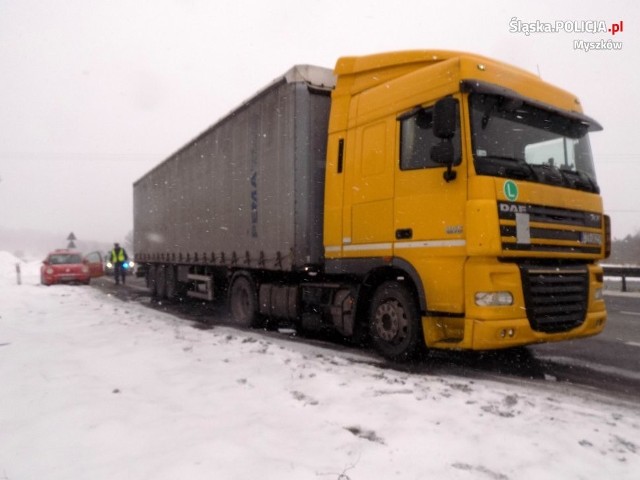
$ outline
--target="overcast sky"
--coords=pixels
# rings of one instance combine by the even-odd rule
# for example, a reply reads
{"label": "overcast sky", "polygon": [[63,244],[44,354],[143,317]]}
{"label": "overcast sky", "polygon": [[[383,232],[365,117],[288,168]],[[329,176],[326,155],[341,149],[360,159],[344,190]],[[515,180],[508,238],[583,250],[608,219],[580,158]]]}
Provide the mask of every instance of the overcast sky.
{"label": "overcast sky", "polygon": [[[592,145],[606,210],[612,215],[615,238],[640,231],[640,152],[637,146],[637,112],[640,105],[640,10],[638,1],[458,1],[324,0],[320,1],[108,0],[0,0],[0,227],[39,229],[63,234],[73,231],[80,240],[120,241],[132,228],[132,182],[295,63],[333,67],[338,57],[408,49],[444,49],[469,51],[492,57],[540,74],[542,78],[578,95],[587,114],[599,120],[606,130],[592,135]],[[623,33],[510,33],[510,22],[514,18],[523,22],[604,21],[609,25],[623,21]],[[574,40],[597,41],[622,41],[622,50],[587,51],[574,49]]]}

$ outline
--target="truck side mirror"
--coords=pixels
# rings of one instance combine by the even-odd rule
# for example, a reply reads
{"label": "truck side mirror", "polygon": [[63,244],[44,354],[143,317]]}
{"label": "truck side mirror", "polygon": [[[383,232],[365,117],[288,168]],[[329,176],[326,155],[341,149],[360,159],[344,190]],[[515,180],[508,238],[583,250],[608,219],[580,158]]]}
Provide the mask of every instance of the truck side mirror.
{"label": "truck side mirror", "polygon": [[446,166],[447,170],[443,173],[443,177],[447,183],[456,178],[456,172],[452,169],[454,162],[454,150],[452,140],[457,129],[458,100],[452,97],[446,97],[436,102],[433,113],[433,132],[435,136],[441,139],[439,143],[433,146],[430,153],[432,161]]}
{"label": "truck side mirror", "polygon": [[446,182],[453,181],[456,177],[456,172],[452,169],[454,161],[454,154],[455,156],[453,145],[451,139],[444,139],[431,148],[430,156],[432,161],[446,166],[447,170],[442,174]]}
{"label": "truck side mirror", "polygon": [[445,140],[433,146],[430,153],[432,161],[442,165],[446,165],[453,164],[454,158],[454,151],[453,146],[451,142]]}
{"label": "truck side mirror", "polygon": [[451,139],[455,134],[457,127],[458,100],[452,97],[446,97],[436,102],[433,115],[433,131],[435,136],[442,139]]}

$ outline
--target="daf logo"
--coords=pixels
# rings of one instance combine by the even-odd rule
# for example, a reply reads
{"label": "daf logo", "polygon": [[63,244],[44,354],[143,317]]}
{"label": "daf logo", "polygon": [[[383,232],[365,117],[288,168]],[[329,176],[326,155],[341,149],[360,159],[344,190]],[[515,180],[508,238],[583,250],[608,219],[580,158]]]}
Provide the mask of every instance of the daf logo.
{"label": "daf logo", "polygon": [[499,207],[501,212],[506,213],[527,213],[527,206],[525,205],[511,204],[504,203],[500,203]]}

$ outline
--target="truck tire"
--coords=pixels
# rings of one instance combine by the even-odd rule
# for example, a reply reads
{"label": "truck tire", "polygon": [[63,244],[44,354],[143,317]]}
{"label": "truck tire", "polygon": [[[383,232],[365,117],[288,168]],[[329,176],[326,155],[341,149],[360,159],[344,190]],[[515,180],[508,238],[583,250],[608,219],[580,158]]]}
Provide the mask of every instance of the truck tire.
{"label": "truck tire", "polygon": [[399,283],[391,281],[380,284],[372,298],[369,320],[369,331],[372,344],[379,353],[386,358],[395,361],[405,361],[416,358],[425,348],[420,315],[415,298],[408,289]]}
{"label": "truck tire", "polygon": [[165,290],[167,299],[172,300],[178,297],[178,287],[177,274],[176,267],[172,265],[167,265],[165,268]]}
{"label": "truck tire", "polygon": [[156,269],[156,265],[150,265],[147,270],[146,275],[146,284],[149,291],[150,296],[154,299],[157,295]]}
{"label": "truck tire", "polygon": [[245,328],[255,328],[261,326],[260,318],[258,308],[257,290],[255,284],[251,278],[244,275],[240,275],[235,278],[231,285],[229,293],[229,308],[232,320],[235,325]]}
{"label": "truck tire", "polygon": [[156,284],[156,297],[159,299],[167,299],[167,270],[169,266],[162,264],[156,266],[155,272]]}

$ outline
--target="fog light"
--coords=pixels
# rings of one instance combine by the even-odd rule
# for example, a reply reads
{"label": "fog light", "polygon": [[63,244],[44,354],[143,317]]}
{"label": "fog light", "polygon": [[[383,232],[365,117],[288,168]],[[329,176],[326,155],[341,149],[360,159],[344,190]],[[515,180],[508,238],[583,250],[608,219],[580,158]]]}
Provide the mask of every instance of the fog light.
{"label": "fog light", "polygon": [[497,292],[476,292],[475,297],[475,304],[478,306],[509,306],[513,304],[513,297],[511,293],[506,291],[501,291]]}
{"label": "fog light", "polygon": [[603,288],[596,288],[594,291],[594,300],[603,300],[604,298],[603,292]]}
{"label": "fog light", "polygon": [[515,329],[513,328],[510,328],[506,329],[501,329],[499,333],[500,338],[502,339],[509,338],[513,338],[515,335]]}

